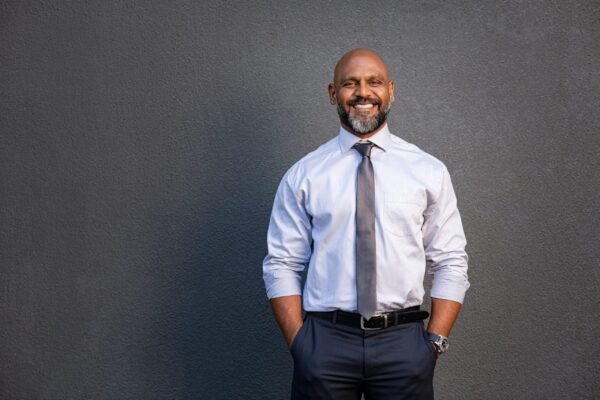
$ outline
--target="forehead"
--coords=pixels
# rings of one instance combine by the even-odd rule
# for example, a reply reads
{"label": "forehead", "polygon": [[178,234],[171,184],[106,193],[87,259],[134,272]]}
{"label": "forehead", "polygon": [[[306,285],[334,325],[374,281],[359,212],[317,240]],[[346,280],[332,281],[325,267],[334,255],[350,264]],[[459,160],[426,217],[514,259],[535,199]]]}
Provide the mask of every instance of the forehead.
{"label": "forehead", "polygon": [[362,78],[375,77],[386,80],[388,79],[388,72],[385,65],[381,59],[371,54],[368,53],[364,54],[355,54],[341,61],[336,67],[334,74],[334,78],[335,82],[340,82],[347,79],[358,79]]}

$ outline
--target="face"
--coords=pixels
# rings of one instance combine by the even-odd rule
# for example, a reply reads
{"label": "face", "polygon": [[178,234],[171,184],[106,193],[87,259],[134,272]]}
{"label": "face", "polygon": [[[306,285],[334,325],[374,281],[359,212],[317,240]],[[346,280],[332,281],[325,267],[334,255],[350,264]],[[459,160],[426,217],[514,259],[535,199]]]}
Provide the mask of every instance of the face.
{"label": "face", "polygon": [[395,84],[388,79],[388,74],[386,66],[378,56],[368,51],[360,51],[353,53],[349,53],[341,59],[336,68],[334,76],[334,83],[329,85],[330,104],[336,105],[341,122],[344,128],[360,137],[369,137],[376,133],[386,120],[391,104],[394,100],[393,90]]}

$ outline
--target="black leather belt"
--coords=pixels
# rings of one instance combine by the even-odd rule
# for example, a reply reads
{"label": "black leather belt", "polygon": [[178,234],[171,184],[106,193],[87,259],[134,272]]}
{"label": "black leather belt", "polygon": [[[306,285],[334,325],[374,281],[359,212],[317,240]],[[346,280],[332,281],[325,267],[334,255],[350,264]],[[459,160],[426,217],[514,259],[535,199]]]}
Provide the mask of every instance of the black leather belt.
{"label": "black leather belt", "polygon": [[358,327],[364,330],[378,330],[405,323],[417,321],[421,321],[429,317],[428,311],[421,311],[419,306],[415,306],[396,311],[374,315],[370,320],[364,320],[360,314],[347,312],[339,310],[328,312],[308,312],[306,314],[319,318],[328,320],[332,322],[354,327]]}

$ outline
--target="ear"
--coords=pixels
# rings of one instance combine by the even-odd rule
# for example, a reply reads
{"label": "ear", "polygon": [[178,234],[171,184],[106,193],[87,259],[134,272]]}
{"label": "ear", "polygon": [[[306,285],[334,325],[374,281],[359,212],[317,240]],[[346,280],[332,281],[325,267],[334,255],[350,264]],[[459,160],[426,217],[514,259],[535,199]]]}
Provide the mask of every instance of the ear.
{"label": "ear", "polygon": [[337,100],[336,96],[335,87],[333,83],[330,83],[328,86],[328,91],[330,103],[331,105],[335,105],[337,104]]}
{"label": "ear", "polygon": [[390,95],[390,102],[392,102],[395,100],[394,93],[394,81],[389,81],[388,84],[388,88]]}

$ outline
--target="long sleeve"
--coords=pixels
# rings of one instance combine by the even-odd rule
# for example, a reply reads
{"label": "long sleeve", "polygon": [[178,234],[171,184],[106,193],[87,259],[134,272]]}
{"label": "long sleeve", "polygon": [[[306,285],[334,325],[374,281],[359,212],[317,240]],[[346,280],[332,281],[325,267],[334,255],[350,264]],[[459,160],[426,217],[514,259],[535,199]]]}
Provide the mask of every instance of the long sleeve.
{"label": "long sleeve", "polygon": [[290,182],[292,173],[288,172],[283,178],[280,184],[275,198],[267,235],[268,253],[263,262],[263,277],[267,293],[268,299],[284,296],[301,294],[301,274],[310,260],[311,254],[311,220],[304,207],[301,195],[293,189]]}
{"label": "long sleeve", "polygon": [[466,241],[457,205],[457,201],[447,169],[443,167],[440,190],[432,196],[433,200],[425,212],[425,219],[422,229],[426,260],[431,261],[431,271],[433,278],[431,296],[437,298],[455,301],[462,303],[466,292],[470,285],[468,280],[467,269],[468,256],[465,251]]}

